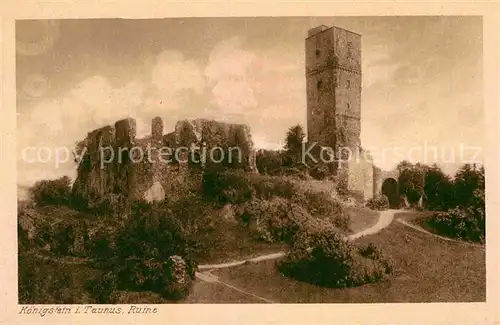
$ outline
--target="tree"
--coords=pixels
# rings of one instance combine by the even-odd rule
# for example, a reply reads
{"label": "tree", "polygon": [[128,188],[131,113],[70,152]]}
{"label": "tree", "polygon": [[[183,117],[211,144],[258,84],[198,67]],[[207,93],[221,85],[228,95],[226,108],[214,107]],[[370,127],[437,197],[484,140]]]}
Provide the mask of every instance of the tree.
{"label": "tree", "polygon": [[445,211],[453,207],[453,201],[454,197],[453,192],[453,183],[450,176],[447,175],[435,164],[426,168],[424,190],[426,200],[425,204],[427,209]]}
{"label": "tree", "polygon": [[266,174],[275,176],[280,174],[282,170],[283,160],[283,153],[280,151],[261,149],[256,153],[256,164],[258,171],[262,174]]}
{"label": "tree", "polygon": [[303,128],[298,124],[291,127],[288,131],[286,135],[285,144],[285,156],[286,154],[285,164],[289,167],[299,164],[302,164],[301,160],[302,156],[302,147],[305,140],[305,134]]}
{"label": "tree", "polygon": [[425,194],[424,190],[425,172],[426,168],[425,165],[419,164],[414,165],[407,161],[403,161],[397,165],[397,169],[399,172],[399,176],[398,181],[400,194],[406,196],[410,204],[414,204]]}
{"label": "tree", "polygon": [[484,191],[485,187],[485,173],[484,166],[479,167],[475,164],[465,164],[459,169],[455,175],[453,183],[454,187],[455,205],[462,206],[468,205],[473,198],[475,190],[480,190]]}
{"label": "tree", "polygon": [[51,205],[64,205],[69,204],[71,195],[71,180],[68,176],[64,176],[57,179],[49,180],[43,180],[36,182],[33,186],[29,191],[32,199],[36,204],[40,206]]}
{"label": "tree", "polygon": [[72,153],[73,155],[73,159],[76,164],[79,165],[83,157],[87,152],[86,153],[87,150],[85,141],[77,141],[74,146],[73,149]]}

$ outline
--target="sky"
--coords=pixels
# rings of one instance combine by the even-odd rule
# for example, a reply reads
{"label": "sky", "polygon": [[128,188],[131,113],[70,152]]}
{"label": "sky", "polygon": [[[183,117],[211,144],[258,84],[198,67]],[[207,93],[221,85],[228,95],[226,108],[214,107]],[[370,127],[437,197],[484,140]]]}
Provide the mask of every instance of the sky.
{"label": "sky", "polygon": [[[158,115],[164,120],[164,133],[172,131],[176,121],[187,118],[208,118],[229,122],[249,124],[255,147],[275,149],[282,145],[288,128],[296,124],[306,127],[306,100],[304,58],[306,31],[321,24],[340,27],[362,34],[362,77],[361,144],[371,152],[376,164],[384,169],[391,169],[403,158],[414,162],[439,163],[447,173],[453,173],[462,162],[483,160],[484,130],[482,39],[482,21],[480,17],[367,17],[191,18],[126,20],[122,19],[103,19],[16,21],[16,53],[18,184],[29,185],[37,180],[75,174],[75,165],[70,161],[65,163],[62,151],[57,164],[55,156],[57,148],[70,148],[90,131],[126,117],[136,118],[139,136],[150,134],[150,119]],[[38,151],[42,160],[34,161]]]}

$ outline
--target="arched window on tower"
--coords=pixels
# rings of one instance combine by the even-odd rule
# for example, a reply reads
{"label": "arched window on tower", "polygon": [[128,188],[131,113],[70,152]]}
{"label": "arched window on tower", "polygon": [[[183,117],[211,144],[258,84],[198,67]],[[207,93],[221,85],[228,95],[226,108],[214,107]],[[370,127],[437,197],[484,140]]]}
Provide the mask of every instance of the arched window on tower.
{"label": "arched window on tower", "polygon": [[320,91],[322,87],[322,81],[320,78],[317,82],[317,90]]}

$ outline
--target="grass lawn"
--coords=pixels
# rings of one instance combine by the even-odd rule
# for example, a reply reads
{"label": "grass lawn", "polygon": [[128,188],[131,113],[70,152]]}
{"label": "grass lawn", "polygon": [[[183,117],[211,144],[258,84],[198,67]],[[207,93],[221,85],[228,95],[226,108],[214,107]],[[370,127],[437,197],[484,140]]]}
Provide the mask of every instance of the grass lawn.
{"label": "grass lawn", "polygon": [[[213,232],[208,233],[199,239],[205,249],[199,257],[200,264],[208,263],[213,264],[255,257],[264,254],[278,252],[286,249],[286,245],[282,243],[268,243],[252,237],[247,228],[235,222],[226,221],[222,221],[218,223]],[[370,227],[377,223],[379,216],[379,212],[371,210],[367,208],[351,207],[346,209],[350,217],[350,224],[349,228],[352,233],[355,233]]]}
{"label": "grass lawn", "polygon": [[[394,223],[377,234],[361,238],[357,243],[367,243],[372,242],[382,248],[384,253],[394,262],[395,268],[392,278],[382,282],[346,289],[336,289],[324,288],[293,280],[280,274],[275,267],[276,261],[269,261],[212,271],[222,281],[248,292],[275,302],[286,303],[342,303],[423,302],[480,302],[486,299],[485,253],[482,249],[440,239],[422,233],[398,223]],[[194,295],[187,299],[192,302],[224,303],[234,298],[237,302],[253,303],[258,302],[253,296],[241,297],[241,293],[216,283],[204,283],[196,281]],[[229,296],[223,295],[226,290]]]}
{"label": "grass lawn", "polygon": [[254,257],[264,254],[278,252],[285,248],[285,244],[281,243],[268,243],[257,239],[252,236],[248,229],[237,222],[223,221],[216,226],[213,232],[208,233],[202,237],[197,238],[204,248],[199,257],[199,264],[213,264]]}

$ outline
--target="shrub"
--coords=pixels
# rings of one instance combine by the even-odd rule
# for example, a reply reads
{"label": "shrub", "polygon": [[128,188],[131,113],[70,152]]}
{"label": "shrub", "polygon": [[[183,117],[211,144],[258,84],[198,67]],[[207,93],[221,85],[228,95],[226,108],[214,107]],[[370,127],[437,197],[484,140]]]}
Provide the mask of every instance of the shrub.
{"label": "shrub", "polygon": [[373,247],[363,248],[360,252],[337,231],[332,227],[324,228],[298,234],[294,239],[290,250],[283,260],[278,263],[278,268],[283,274],[305,282],[328,287],[350,287],[377,281],[391,273],[392,269],[379,250]]}
{"label": "shrub", "polygon": [[165,265],[165,271],[163,276],[163,280],[164,284],[162,287],[163,289],[161,293],[165,297],[174,300],[178,300],[184,298],[188,293],[191,287],[192,282],[194,278],[194,272],[184,260],[179,256],[170,256]]}
{"label": "shrub", "polygon": [[254,198],[269,198],[274,196],[278,196],[287,198],[291,198],[296,190],[294,183],[286,178],[280,177],[275,177],[253,173],[247,173],[241,170],[221,169],[208,169],[203,176],[203,189],[205,196],[222,205],[229,203],[232,204],[238,204],[250,201]]}
{"label": "shrub", "polygon": [[119,264],[115,264],[113,272],[117,273],[117,287],[126,290],[152,291],[160,294],[164,297],[171,300],[178,300],[184,298],[191,288],[195,273],[195,269],[192,264],[188,263],[181,256],[171,256],[165,262],[158,259],[150,259],[128,258]]}
{"label": "shrub", "polygon": [[222,204],[230,203],[233,204],[246,202],[252,198],[253,194],[253,190],[245,172],[241,170],[220,170],[213,168],[208,168],[203,176],[203,188],[205,195]]}
{"label": "shrub", "polygon": [[336,227],[340,229],[347,230],[349,226],[349,215],[345,210],[339,200],[333,198],[331,194],[321,191],[317,191],[310,189],[303,190],[300,190],[293,195],[292,202],[303,207],[313,216],[318,218],[331,220]]}
{"label": "shrub", "polygon": [[389,201],[386,195],[379,195],[375,197],[368,200],[367,199],[366,206],[369,208],[375,210],[385,210],[389,208]]}
{"label": "shrub", "polygon": [[[147,290],[163,294],[170,299],[179,299],[183,297],[192,283],[179,276],[178,270],[182,268],[190,279],[194,278],[197,263],[195,259],[198,247],[196,238],[201,230],[205,227],[204,208],[203,202],[184,202],[180,201],[149,203],[141,201],[132,204],[130,220],[116,231],[116,238],[112,247],[112,257],[101,259],[97,265],[102,269],[111,270],[117,274],[119,287],[125,289]],[[171,256],[178,256],[171,261]]]}
{"label": "shrub", "polygon": [[425,176],[424,192],[425,194],[425,206],[427,210],[441,211],[445,211],[453,207],[454,194],[453,183],[450,177],[443,172],[436,164],[427,169]]}
{"label": "shrub", "polygon": [[72,226],[67,224],[60,223],[52,227],[51,231],[52,235],[51,242],[51,251],[58,255],[66,255],[69,253],[70,249],[73,244],[74,240],[74,232]]}
{"label": "shrub", "polygon": [[65,205],[69,204],[71,195],[71,180],[68,176],[64,176],[54,180],[44,180],[36,182],[29,192],[31,197],[36,204],[40,206],[53,205]]}
{"label": "shrub", "polygon": [[[194,238],[186,231],[181,222],[183,215],[175,216],[165,203],[150,204],[143,202],[138,202],[132,208],[132,212],[129,222],[120,229],[116,235],[115,254],[122,258],[132,257],[165,259],[173,255],[179,255],[184,256],[189,254],[190,246],[194,244]],[[191,220],[194,217],[188,216]]]}
{"label": "shrub", "polygon": [[108,258],[112,257],[114,253],[113,248],[113,243],[115,235],[118,230],[106,227],[103,224],[88,231],[84,245],[85,245],[85,250],[92,256],[100,258]]}
{"label": "shrub", "polygon": [[259,173],[269,175],[281,175],[282,168],[283,164],[283,151],[268,150],[262,149],[257,151],[256,156],[256,166],[259,172]]}
{"label": "shrub", "polygon": [[92,299],[85,290],[81,282],[82,277],[88,276],[93,277],[95,272],[91,269],[82,266],[74,267],[62,264],[58,262],[43,259],[31,254],[30,255],[20,252],[18,258],[18,285],[19,295],[18,299],[20,304],[86,304],[93,303]]}
{"label": "shrub", "polygon": [[249,227],[250,231],[254,233],[259,239],[270,242],[280,241],[285,242],[290,242],[293,236],[302,228],[308,227],[309,223],[313,223],[315,220],[305,209],[300,206],[282,198],[274,198],[270,200],[255,200],[245,204],[243,212],[239,217],[242,222]]}
{"label": "shrub", "polygon": [[86,290],[90,293],[90,297],[98,304],[112,304],[116,302],[116,294],[115,294],[117,287],[117,278],[114,273],[109,271],[103,274],[99,274],[98,276],[90,280],[86,280],[85,286]]}
{"label": "shrub", "polygon": [[475,165],[466,164],[460,168],[455,175],[453,183],[455,200],[455,205],[463,207],[473,204],[477,204],[477,202],[473,202],[475,199],[475,192],[478,190],[485,190],[485,170],[483,166],[479,167],[479,168]]}
{"label": "shrub", "polygon": [[426,220],[426,224],[443,235],[462,239],[484,243],[486,230],[485,223],[485,199],[484,176],[484,168],[475,169],[465,164],[457,174],[455,181],[457,187],[456,191],[460,194],[457,199],[461,202],[454,208],[450,209],[446,212],[437,213]]}
{"label": "shrub", "polygon": [[485,239],[485,222],[484,213],[479,212],[479,213],[472,208],[465,208],[457,207],[446,212],[438,213],[429,218],[425,223],[436,230],[441,234],[451,237],[484,243]]}

